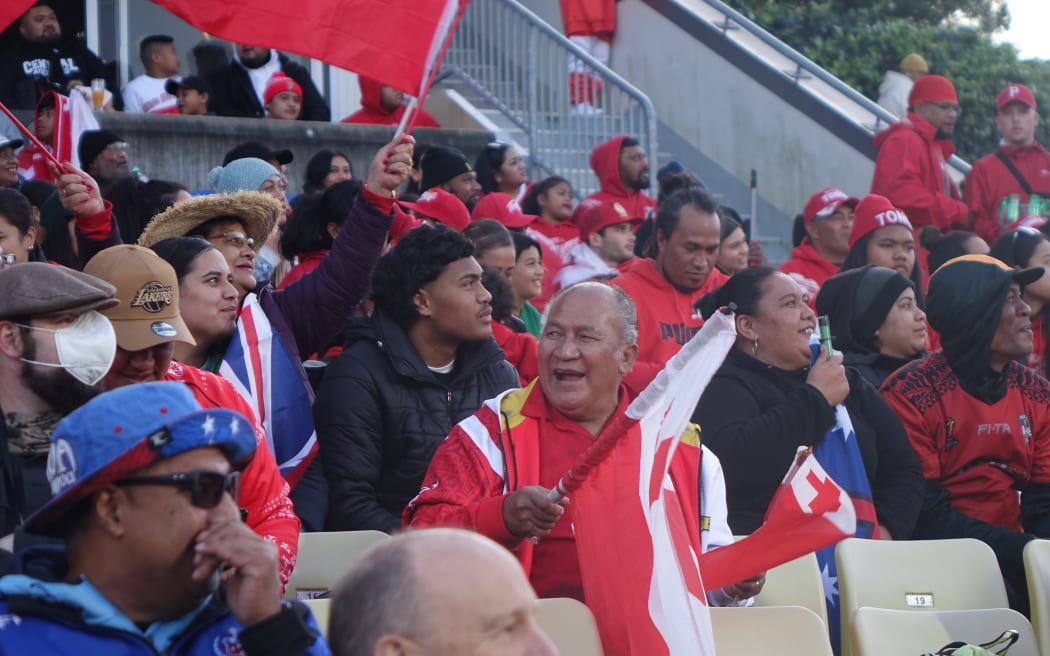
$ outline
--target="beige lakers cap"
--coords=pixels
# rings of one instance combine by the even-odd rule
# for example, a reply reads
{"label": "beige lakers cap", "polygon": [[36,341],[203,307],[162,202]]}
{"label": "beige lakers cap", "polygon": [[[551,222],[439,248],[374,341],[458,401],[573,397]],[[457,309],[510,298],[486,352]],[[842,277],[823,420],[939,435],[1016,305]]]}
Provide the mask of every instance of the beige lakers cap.
{"label": "beige lakers cap", "polygon": [[173,267],[149,249],[134,245],[123,244],[105,249],[97,254],[88,262],[83,271],[114,286],[121,305],[102,311],[114,327],[118,345],[128,351],[137,351],[171,341],[178,341],[193,345],[195,341],[180,315],[178,281]]}

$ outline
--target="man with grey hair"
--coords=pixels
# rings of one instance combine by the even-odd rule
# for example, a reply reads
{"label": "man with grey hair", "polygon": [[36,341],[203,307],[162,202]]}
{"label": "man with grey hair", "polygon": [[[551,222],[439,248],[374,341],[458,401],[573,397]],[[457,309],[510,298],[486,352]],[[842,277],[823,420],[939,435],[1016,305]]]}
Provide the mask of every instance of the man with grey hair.
{"label": "man with grey hair", "polygon": [[412,653],[440,656],[459,654],[498,654],[502,656],[544,656],[558,653],[536,622],[536,596],[515,559],[501,547],[483,536],[458,529],[430,529],[403,533],[368,550],[335,589],[330,616],[329,645],[334,656],[373,656]]}

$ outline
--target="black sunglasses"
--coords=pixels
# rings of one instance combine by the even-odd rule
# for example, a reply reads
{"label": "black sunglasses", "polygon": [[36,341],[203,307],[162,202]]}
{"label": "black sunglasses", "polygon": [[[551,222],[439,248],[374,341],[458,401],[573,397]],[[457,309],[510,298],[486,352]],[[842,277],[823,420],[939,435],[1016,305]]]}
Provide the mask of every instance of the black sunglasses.
{"label": "black sunglasses", "polygon": [[122,486],[155,485],[165,485],[177,487],[184,491],[189,491],[191,496],[191,503],[195,506],[206,509],[215,508],[222,500],[224,493],[229,493],[235,502],[239,501],[240,472],[231,472],[225,475],[208,471],[195,471],[192,472],[153,476],[132,476],[116,481],[115,485]]}

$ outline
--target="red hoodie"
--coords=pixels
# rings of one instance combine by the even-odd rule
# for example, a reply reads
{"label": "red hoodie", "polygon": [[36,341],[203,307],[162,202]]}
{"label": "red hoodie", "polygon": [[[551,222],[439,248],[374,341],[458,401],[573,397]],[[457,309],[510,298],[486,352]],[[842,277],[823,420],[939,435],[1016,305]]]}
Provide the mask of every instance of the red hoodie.
{"label": "red hoodie", "polygon": [[801,244],[792,251],[791,258],[780,266],[781,271],[789,275],[802,289],[807,296],[809,306],[815,310],[815,300],[820,288],[825,280],[839,271],[840,266],[828,261],[821,256],[806,236]]}
{"label": "red hoodie", "polygon": [[[380,105],[380,92],[382,84],[374,79],[358,76],[362,108],[341,120],[342,123],[389,125],[398,125],[406,109],[406,105],[401,105],[390,113]],[[416,116],[415,127],[441,127],[439,123],[428,113],[421,108]]]}
{"label": "red hoodie", "polygon": [[515,367],[522,387],[527,386],[532,380],[538,376],[538,341],[533,335],[526,333],[516,333],[510,328],[494,320],[491,325],[493,337],[504,353],[506,361]]}
{"label": "red hoodie", "polygon": [[609,283],[623,289],[635,303],[638,315],[638,358],[632,370],[624,379],[624,383],[635,393],[641,392],[663,367],[699,329],[704,323],[698,311],[694,311],[693,306],[702,296],[721,287],[729,278],[716,268],[712,269],[701,288],[690,294],[678,291],[655,266],[654,260],[646,258],[635,263],[629,271],[612,279]]}
{"label": "red hoodie", "polygon": [[628,192],[621,179],[619,169],[621,146],[627,136],[619,136],[601,144],[592,151],[590,158],[590,164],[600,182],[600,191],[588,196],[586,200],[594,199],[608,204],[619,203],[631,218],[646,218],[651,210],[656,209],[657,201],[642,191]]}
{"label": "red hoodie", "polygon": [[[1018,194],[1022,203],[1028,203],[1028,196],[1015,177],[997,155],[993,153],[981,158],[975,163],[967,177],[964,190],[966,201],[971,213],[973,231],[990,244],[994,243],[1002,231],[997,218],[999,206],[1002,199],[1012,194]],[[1037,141],[1030,146],[1024,147],[1001,145],[998,150],[1009,159],[1026,180],[1033,192],[1050,198],[1050,154]]]}
{"label": "red hoodie", "polygon": [[937,139],[937,128],[916,114],[910,111],[906,120],[895,123],[875,136],[874,145],[878,151],[871,189],[871,193],[885,196],[897,207],[904,211],[917,231],[921,226],[932,225],[942,230],[966,226],[968,209],[962,200],[957,186],[946,175],[947,161],[956,149],[949,139]]}

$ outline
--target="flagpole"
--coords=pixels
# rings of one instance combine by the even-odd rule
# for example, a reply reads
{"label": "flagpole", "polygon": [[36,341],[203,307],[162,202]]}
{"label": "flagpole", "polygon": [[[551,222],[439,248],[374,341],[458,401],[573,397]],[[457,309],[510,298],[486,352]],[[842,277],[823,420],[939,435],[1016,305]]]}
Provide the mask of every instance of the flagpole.
{"label": "flagpole", "polygon": [[17,119],[11,111],[0,101],[0,109],[3,113],[44,155],[49,160],[54,164],[59,171],[66,171],[61,163],[37,137]]}
{"label": "flagpole", "polygon": [[442,47],[438,54],[422,88],[419,95],[410,102],[395,137],[400,135],[402,130],[411,132],[418,114],[417,110],[421,109],[437,74],[444,57],[451,43],[452,38],[456,31],[466,9],[466,4],[465,0],[460,0],[457,6],[457,13],[446,34],[442,36],[443,42]]}

